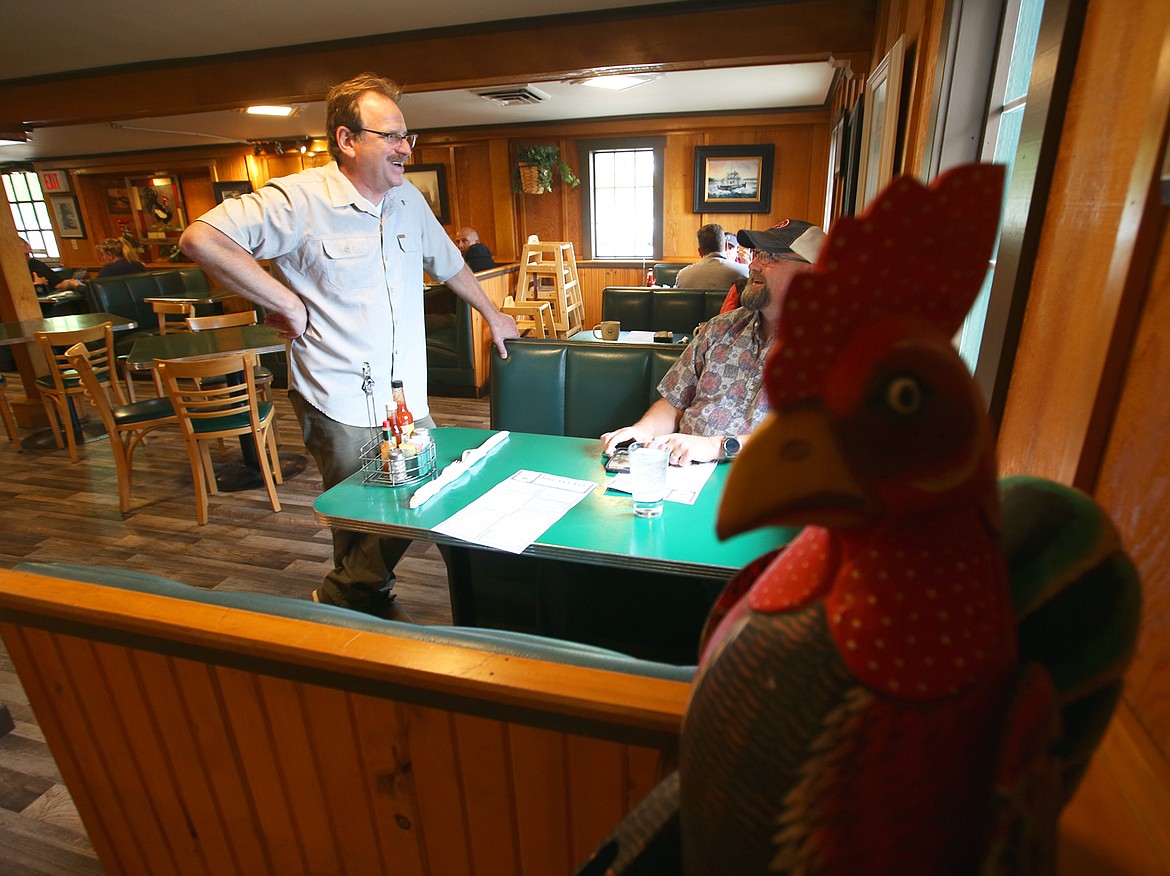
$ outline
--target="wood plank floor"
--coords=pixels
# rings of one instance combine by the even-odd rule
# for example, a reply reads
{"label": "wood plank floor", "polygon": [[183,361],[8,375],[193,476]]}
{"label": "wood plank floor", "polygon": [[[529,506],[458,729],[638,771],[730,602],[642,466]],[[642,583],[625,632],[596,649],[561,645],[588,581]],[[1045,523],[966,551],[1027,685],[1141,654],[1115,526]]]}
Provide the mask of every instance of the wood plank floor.
{"label": "wood plank floor", "polygon": [[[208,524],[196,524],[194,496],[186,454],[178,434],[161,433],[134,454],[134,505],[124,519],[119,512],[116,479],[108,440],[86,444],[77,463],[71,463],[66,451],[20,453],[0,435],[0,567],[9,568],[23,561],[55,561],[98,564],[156,573],[209,589],[261,592],[307,599],[331,565],[330,534],[313,520],[311,505],[321,490],[320,476],[304,448],[286,393],[276,390],[283,467],[302,462],[304,469],[277,488],[283,511],[273,514],[262,489],[212,496]],[[0,741],[0,876],[98,874],[102,871],[4,649],[0,645],[0,702],[9,707],[17,727]],[[399,598],[419,623],[450,623],[450,609],[444,564],[434,545],[414,544],[397,568]],[[439,425],[488,426],[488,400],[432,398],[432,415]]]}

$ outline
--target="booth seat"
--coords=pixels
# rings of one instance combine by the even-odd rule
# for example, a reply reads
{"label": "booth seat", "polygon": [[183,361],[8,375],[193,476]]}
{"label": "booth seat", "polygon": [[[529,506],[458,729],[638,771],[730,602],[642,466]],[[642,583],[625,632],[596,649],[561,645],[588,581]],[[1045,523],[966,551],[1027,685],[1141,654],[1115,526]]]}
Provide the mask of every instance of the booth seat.
{"label": "booth seat", "polygon": [[315,603],[266,595],[203,590],[153,575],[92,566],[31,563],[0,572],[0,634],[99,858],[108,872],[155,873],[162,864],[175,873],[338,873],[343,872],[560,873],[582,860],[672,766],[692,670],[627,658],[612,652],[520,634],[401,624]]}
{"label": "booth seat", "polygon": [[622,330],[692,332],[701,323],[718,314],[728,293],[728,289],[679,289],[655,287],[628,287],[610,286],[602,289],[601,306],[601,320],[619,320]]}
{"label": "booth seat", "polygon": [[475,375],[471,307],[444,284],[428,285],[424,291],[424,312],[426,343],[428,384],[430,393],[436,395],[479,396]]}
{"label": "booth seat", "polygon": [[490,415],[492,428],[535,433],[591,438],[636,421],[658,397],[657,385],[683,349],[674,345],[611,343],[546,339],[520,339],[507,341],[508,359],[502,359],[493,347],[491,358]]}
{"label": "booth seat", "polygon": [[[138,325],[137,329],[116,333],[116,349],[119,355],[127,354],[137,337],[147,334],[157,334],[157,318],[147,298],[167,295],[206,294],[209,290],[205,273],[199,267],[187,267],[177,269],[91,279],[84,286],[90,312],[106,312],[135,320]],[[197,314],[203,315],[213,312],[212,305],[196,305]]]}

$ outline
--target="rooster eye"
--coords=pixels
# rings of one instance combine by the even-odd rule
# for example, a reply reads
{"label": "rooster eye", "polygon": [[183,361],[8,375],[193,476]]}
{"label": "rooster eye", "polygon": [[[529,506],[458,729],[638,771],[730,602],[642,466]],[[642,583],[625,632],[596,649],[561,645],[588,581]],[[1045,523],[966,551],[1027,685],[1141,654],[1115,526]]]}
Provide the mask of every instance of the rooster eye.
{"label": "rooster eye", "polygon": [[921,407],[923,399],[923,391],[918,381],[913,378],[904,376],[895,378],[887,385],[885,395],[886,402],[890,410],[901,415],[908,415],[916,413]]}

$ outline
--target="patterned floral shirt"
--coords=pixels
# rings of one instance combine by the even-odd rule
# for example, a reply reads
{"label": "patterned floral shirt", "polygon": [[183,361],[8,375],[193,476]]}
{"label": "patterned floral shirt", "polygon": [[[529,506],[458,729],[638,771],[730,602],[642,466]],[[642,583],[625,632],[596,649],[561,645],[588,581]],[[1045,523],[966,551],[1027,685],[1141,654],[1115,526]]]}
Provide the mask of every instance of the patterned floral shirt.
{"label": "patterned floral shirt", "polygon": [[763,325],[759,315],[742,307],[714,317],[703,326],[659,384],[658,391],[673,406],[683,411],[678,431],[685,434],[718,435],[749,434],[771,409],[763,387],[763,364],[772,347],[775,335],[762,340]]}

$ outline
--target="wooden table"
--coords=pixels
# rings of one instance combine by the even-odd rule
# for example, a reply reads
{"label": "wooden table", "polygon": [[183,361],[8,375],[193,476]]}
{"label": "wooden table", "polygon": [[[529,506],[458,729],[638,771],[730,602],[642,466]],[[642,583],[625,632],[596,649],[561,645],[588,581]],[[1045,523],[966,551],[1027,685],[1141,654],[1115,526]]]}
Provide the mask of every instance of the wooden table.
{"label": "wooden table", "polygon": [[269,326],[257,324],[193,332],[179,332],[162,335],[151,335],[138,338],[131,349],[127,361],[128,369],[135,371],[153,370],[157,359],[199,359],[212,358],[222,354],[253,350],[262,353],[278,352],[285,349],[285,341],[279,337],[277,330]]}
{"label": "wooden table", "polygon": [[[661,518],[634,518],[630,494],[598,489],[582,500],[519,556],[469,544],[434,531],[434,527],[522,468],[605,484],[607,479],[599,440],[512,432],[502,445],[418,510],[406,505],[417,486],[389,487],[365,484],[360,472],[320,495],[314,503],[315,519],[333,528],[427,541],[446,546],[453,617],[456,624],[477,625],[486,591],[512,586],[529,588],[536,614],[527,630],[602,644],[636,655],[685,662],[711,600],[734,573],[762,554],[788,542],[797,530],[777,527],[752,531],[721,542],[714,534],[714,521],[729,465],[718,466],[693,505],[666,502]],[[442,427],[430,430],[437,443],[437,470],[494,434],[489,430]],[[651,638],[655,625],[676,627],[667,638],[669,654],[641,649],[640,634],[609,635],[622,626]],[[580,623],[578,597],[584,598],[600,629]],[[618,602],[609,606],[589,593],[603,591]],[[664,602],[654,617],[656,599]],[[571,587],[582,592],[565,595]]]}
{"label": "wooden table", "polygon": [[137,328],[137,323],[133,320],[113,314],[99,313],[74,314],[13,322],[0,323],[0,346],[34,342],[36,332],[59,332],[90,328],[109,321],[114,332]]}

